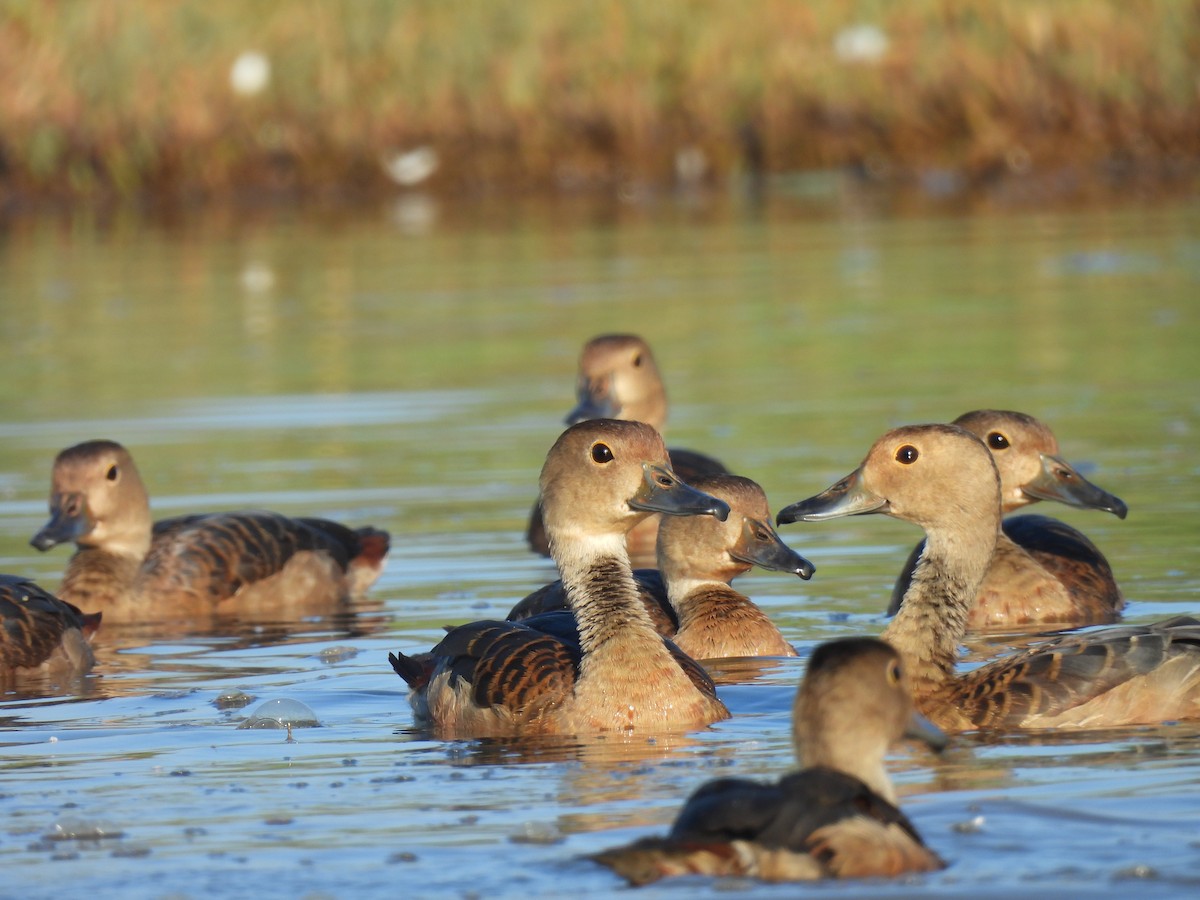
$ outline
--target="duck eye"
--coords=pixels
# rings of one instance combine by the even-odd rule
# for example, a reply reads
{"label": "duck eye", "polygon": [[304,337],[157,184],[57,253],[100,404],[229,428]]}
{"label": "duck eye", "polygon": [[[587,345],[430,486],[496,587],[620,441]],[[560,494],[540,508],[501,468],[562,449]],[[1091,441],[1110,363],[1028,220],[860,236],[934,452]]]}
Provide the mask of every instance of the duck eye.
{"label": "duck eye", "polygon": [[889,664],[886,671],[886,677],[889,684],[893,686],[898,685],[901,679],[901,671],[899,663],[893,660]]}
{"label": "duck eye", "polygon": [[640,353],[633,358],[632,363],[633,367],[640,367],[642,363],[642,357]]}
{"label": "duck eye", "polygon": [[603,464],[612,461],[614,457],[612,452],[608,445],[600,442],[593,445],[591,452],[592,457],[595,462]]}
{"label": "duck eye", "polygon": [[119,473],[118,468],[115,464],[110,466],[106,473],[106,479],[110,481],[116,481]]}
{"label": "duck eye", "polygon": [[1000,450],[1007,449],[1011,444],[1003,433],[997,432],[992,432],[988,434],[986,442],[989,448],[993,450]]}
{"label": "duck eye", "polygon": [[897,450],[895,458],[899,462],[905,465],[909,465],[915,462],[919,456],[919,451],[914,446],[906,444]]}

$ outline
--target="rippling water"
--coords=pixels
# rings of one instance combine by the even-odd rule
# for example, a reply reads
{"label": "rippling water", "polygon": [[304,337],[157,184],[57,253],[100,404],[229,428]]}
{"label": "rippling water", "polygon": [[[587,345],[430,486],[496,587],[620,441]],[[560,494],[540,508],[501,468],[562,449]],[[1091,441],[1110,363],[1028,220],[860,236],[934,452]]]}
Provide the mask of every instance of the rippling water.
{"label": "rippling water", "polygon": [[[0,362],[0,567],[56,586],[67,551],[38,555],[26,542],[45,518],[47,475],[56,450],[89,437],[117,438],[135,453],[157,514],[255,506],[385,526],[394,536],[390,564],[364,605],[338,618],[248,624],[233,635],[157,634],[138,627],[101,629],[96,672],[72,684],[27,680],[0,698],[0,894],[17,897],[500,895],[614,894],[621,884],[580,856],[664,828],[689,790],[716,773],[774,777],[790,764],[789,705],[805,656],[820,639],[880,630],[892,580],[917,533],[899,522],[859,519],[785,529],[785,536],[819,567],[811,583],[758,572],[740,580],[801,650],[802,659],[722,663],[718,673],[733,718],[707,729],[655,740],[434,741],[413,730],[402,683],[388,669],[386,652],[430,647],[446,624],[499,615],[554,572],[525,549],[522,534],[541,461],[571,403],[576,353],[591,334],[635,330],[651,340],[672,396],[671,441],[707,450],[764,485],[774,509],[821,489],[855,466],[876,435],[900,422],[945,420],[982,405],[1025,410],[1053,424],[1067,458],[1130,504],[1130,518],[1043,508],[1087,531],[1109,556],[1138,622],[1199,609],[1197,438],[1200,431],[1200,215],[1194,201],[1046,211],[999,206],[912,210],[831,187],[820,196],[775,193],[759,206],[724,197],[702,203],[441,206],[420,197],[370,211],[295,210],[157,221],[86,216],[16,220],[0,230],[0,303],[6,352]],[[1200,889],[1200,726],[1176,727],[959,740],[940,759],[912,748],[892,762],[908,813],[951,868],[907,882],[806,886],[806,894],[1188,896]],[[263,703],[288,699],[307,704],[320,725],[284,731],[237,727]],[[696,879],[641,891],[647,895],[729,894],[732,886]],[[792,888],[738,884],[734,892],[793,896]]]}

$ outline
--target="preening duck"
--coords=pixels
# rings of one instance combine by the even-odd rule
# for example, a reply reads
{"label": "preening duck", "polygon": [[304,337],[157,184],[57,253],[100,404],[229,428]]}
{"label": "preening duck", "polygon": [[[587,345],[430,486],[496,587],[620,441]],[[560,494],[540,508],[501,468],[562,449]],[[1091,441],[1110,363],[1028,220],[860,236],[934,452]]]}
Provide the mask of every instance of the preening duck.
{"label": "preening duck", "polygon": [[915,828],[897,806],[895,793],[883,763],[889,746],[904,737],[917,737],[940,749],[945,741],[943,734],[914,712],[908,683],[898,654],[883,641],[871,638],[846,638],[821,644],[813,652],[793,706],[793,737],[801,769],[771,785],[739,778],[724,778],[704,784],[689,798],[666,838],[649,838],[593,856],[635,884],[644,884],[666,876],[692,874],[749,876],[772,881],[881,877],[941,869],[945,863],[925,845]]}
{"label": "preening duck", "polygon": [[[785,544],[772,525],[767,499],[761,487],[751,479],[732,475],[708,475],[689,482],[692,486],[725,502],[731,510],[726,521],[704,516],[662,518],[657,539],[658,569],[637,569],[634,573],[641,598],[658,632],[671,638],[678,647],[694,659],[748,656],[795,656],[795,651],[758,605],[730,585],[731,580],[757,566],[766,570],[788,572],[807,580],[815,571],[812,564]],[[561,580],[542,587],[521,601],[506,618],[518,622],[540,613],[567,608]]]}
{"label": "preening duck", "polygon": [[[649,345],[640,336],[625,334],[606,334],[591,339],[584,347],[580,357],[577,387],[577,404],[565,418],[568,425],[592,419],[607,418],[645,422],[661,432],[666,422],[668,410],[666,390]],[[694,451],[672,447],[669,451],[672,466],[679,477],[690,483],[700,476],[726,473],[726,469],[718,460]],[[659,517],[648,518],[633,529],[626,540],[631,558],[650,560],[654,558]],[[535,552],[548,556],[550,552],[539,505],[535,505],[527,530],[527,542]]]}
{"label": "preening duck", "polygon": [[[1023,625],[1063,625],[1106,624],[1118,620],[1124,601],[1107,559],[1085,535],[1063,522],[1040,514],[1005,517],[990,567],[970,612],[969,628]],[[1123,501],[1089,482],[1061,457],[1054,433],[1040,420],[1019,412],[985,409],[966,413],[953,422],[978,436],[992,452],[1001,478],[1002,513],[1007,513],[1042,500],[1055,500],[1071,506],[1107,511],[1123,519],[1128,509]],[[897,612],[923,545],[916,545],[894,587],[889,614]]]}
{"label": "preening duck", "polygon": [[1147,626],[1114,627],[1058,636],[964,674],[954,670],[973,601],[988,570],[997,543],[1000,518],[1000,478],[991,453],[975,435],[954,425],[921,425],[891,430],[877,441],[857,469],[820,494],[784,508],[776,522],[817,521],[850,515],[880,513],[917,524],[926,532],[925,546],[900,609],[882,635],[902,654],[912,682],[918,708],[944,729],[1094,727],[1148,724],[1200,717],[1200,621],[1186,616]]}
{"label": "preening duck", "polygon": [[540,493],[551,550],[565,588],[567,611],[536,616],[522,623],[483,621],[454,628],[428,654],[389,654],[391,665],[408,684],[416,721],[447,737],[550,733],[684,729],[708,724],[729,715],[702,668],[657,633],[639,597],[625,546],[625,534],[649,514],[729,516],[728,505],[683,483],[674,473],[658,431],[642,423],[600,419],[568,427],[549,451],[540,478]]}
{"label": "preening duck", "polygon": [[273,609],[329,607],[365,591],[381,573],[389,547],[388,533],[371,527],[354,529],[320,518],[293,518],[270,512],[207,513],[152,521],[147,492],[129,451],[111,440],[90,440],[59,452],[52,469],[49,522],[30,540],[42,552],[67,541],[76,543],[59,591],[62,598],[85,609],[100,609],[109,622],[174,622],[261,608]]}

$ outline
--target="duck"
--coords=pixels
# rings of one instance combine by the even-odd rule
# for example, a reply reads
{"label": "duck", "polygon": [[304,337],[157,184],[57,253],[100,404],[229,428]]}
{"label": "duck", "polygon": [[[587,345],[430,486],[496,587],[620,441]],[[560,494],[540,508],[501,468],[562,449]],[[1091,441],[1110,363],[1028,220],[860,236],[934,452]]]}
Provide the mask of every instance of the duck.
{"label": "duck", "polygon": [[[1082,532],[1056,519],[1039,515],[1004,517],[993,560],[970,613],[969,628],[975,630],[1035,625],[1064,627],[1112,623],[1120,619],[1125,600],[1106,557]],[[1047,424],[1028,414],[1009,410],[981,409],[965,413],[952,422],[978,436],[992,453],[1000,474],[1002,512],[1006,514],[1040,500],[1056,500],[1073,507],[1103,510],[1124,519],[1128,508],[1121,499],[1091,483],[1061,457],[1056,437]],[[888,613],[896,614],[923,546],[916,545],[894,587]]]}
{"label": "duck", "polygon": [[[669,517],[662,519],[657,538],[658,569],[635,569],[634,574],[641,599],[657,631],[694,659],[764,656],[795,657],[795,649],[759,607],[729,583],[755,566],[771,571],[788,572],[808,581],[816,571],[814,565],[786,544],[774,528],[767,498],[760,484],[744,476],[717,474],[695,478],[688,484],[727,503],[731,513],[723,522],[709,516]],[[540,613],[567,608],[561,580],[542,587],[518,603],[506,618],[518,622]]]}
{"label": "duck", "polygon": [[801,768],[771,784],[740,778],[724,778],[702,784],[687,800],[666,837],[650,837],[591,856],[637,886],[676,875],[747,876],[769,881],[805,881],[832,878],[888,877],[943,869],[946,863],[924,843],[916,828],[898,807],[895,791],[883,762],[889,747],[905,737],[921,739],[940,751],[947,743],[946,736],[915,711],[900,655],[884,641],[869,637],[849,637],[821,643],[813,650],[794,702],[792,737]]}
{"label": "duck", "polygon": [[[604,334],[589,339],[581,352],[577,385],[577,404],[566,416],[566,425],[597,418],[610,418],[645,422],[661,432],[667,420],[668,408],[665,386],[649,345],[642,337],[631,334]],[[689,483],[702,475],[728,473],[726,467],[713,457],[691,450],[672,447],[669,451],[672,464],[679,476]],[[648,562],[654,560],[659,516],[646,519],[629,534],[627,544],[632,559]],[[535,504],[526,531],[526,538],[531,550],[543,556],[550,556],[549,546],[539,505]]]}
{"label": "duck", "polygon": [[704,669],[656,632],[638,595],[625,545],[625,534],[648,514],[729,516],[726,503],[687,485],[674,473],[660,434],[644,423],[597,418],[566,428],[548,452],[538,483],[553,558],[565,587],[567,610],[535,616],[523,622],[481,621],[453,628],[428,654],[388,654],[393,669],[409,685],[415,724],[445,738],[539,734],[686,730],[726,718],[729,714]]}
{"label": "duck", "polygon": [[989,569],[1001,529],[1000,476],[992,453],[978,437],[960,426],[931,424],[903,427],[889,431],[876,441],[860,465],[825,491],[783,508],[776,517],[779,525],[800,521],[822,521],[849,515],[884,514],[922,527],[926,543],[900,607],[881,635],[903,656],[919,710],[946,731],[1115,727],[1200,718],[1200,620],[1183,615],[1158,623],[1064,632],[1030,644],[1027,649],[995,658],[970,672],[956,672],[959,646],[967,629],[971,606]]}
{"label": "duck", "polygon": [[64,601],[26,577],[0,573],[0,674],[5,680],[22,673],[41,670],[67,674],[85,674],[93,668],[96,660],[89,642],[101,623],[101,613],[85,614],[78,608]]}
{"label": "duck", "polygon": [[269,511],[217,512],[152,520],[147,490],[129,451],[116,441],[97,438],[66,448],[56,456],[51,472],[50,518],[29,542],[41,552],[70,541],[77,546],[68,563],[59,592],[62,599],[83,608],[100,608],[107,622],[130,623],[193,621],[219,615],[298,607],[307,610],[329,607],[364,593],[383,570],[390,543],[388,532],[371,527],[353,528],[322,518],[293,518]]}

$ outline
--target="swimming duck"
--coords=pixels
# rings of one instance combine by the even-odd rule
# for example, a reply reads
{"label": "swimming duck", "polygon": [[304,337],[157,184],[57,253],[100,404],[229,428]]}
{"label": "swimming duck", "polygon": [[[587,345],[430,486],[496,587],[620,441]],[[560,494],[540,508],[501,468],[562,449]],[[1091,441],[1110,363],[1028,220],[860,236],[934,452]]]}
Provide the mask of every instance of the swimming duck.
{"label": "swimming duck", "polygon": [[88,640],[100,624],[101,614],[97,613],[85,615],[76,607],[61,600],[29,579],[14,575],[0,574],[0,676],[8,677],[22,671],[41,669],[82,674],[94,667],[94,657]]}
{"label": "swimming duck", "polygon": [[[970,613],[969,628],[1035,624],[1083,625],[1115,622],[1125,602],[1106,558],[1085,535],[1065,523],[1046,516],[1024,515],[1004,519],[993,561]],[[991,451],[1001,477],[1002,512],[1006,513],[1041,500],[1055,500],[1074,507],[1104,510],[1124,519],[1128,508],[1123,501],[1086,480],[1060,456],[1057,440],[1049,427],[1034,417],[1019,412],[985,409],[966,413],[953,422],[978,436]],[[916,545],[895,585],[888,613],[894,615],[906,590],[923,545]]]}
{"label": "swimming duck", "polygon": [[568,427],[549,451],[540,478],[540,492],[552,554],[565,586],[569,612],[534,617],[523,623],[484,621],[453,628],[427,655],[389,654],[389,662],[410,687],[415,720],[445,737],[579,732],[681,729],[705,725],[728,715],[705,671],[656,632],[637,593],[624,542],[626,532],[649,514],[729,516],[726,504],[683,483],[673,472],[662,439],[653,428],[642,423],[600,419]]}
{"label": "swimming duck", "polygon": [[84,608],[100,608],[108,622],[160,622],[289,606],[317,608],[363,593],[381,573],[389,545],[388,533],[372,528],[354,529],[320,518],[291,518],[272,512],[235,512],[192,515],[152,522],[147,492],[129,451],[111,440],[90,440],[59,452],[52,469],[49,522],[30,540],[42,552],[69,540],[78,547],[69,561],[60,590],[61,598]]}
{"label": "swimming duck", "polygon": [[[807,580],[815,572],[813,565],[785,544],[772,525],[767,499],[760,485],[748,478],[731,475],[708,475],[689,482],[691,486],[725,502],[731,510],[725,521],[703,516],[663,518],[657,538],[658,569],[639,569],[634,572],[640,596],[658,632],[673,639],[677,646],[694,659],[747,656],[795,656],[796,652],[766,615],[750,599],[730,586],[731,580],[757,566],[768,570],[789,572]],[[539,589],[520,602],[507,617],[509,621],[520,621],[542,612],[566,607],[561,580]]]}
{"label": "swimming duck", "polygon": [[[585,345],[580,358],[577,392],[577,404],[565,418],[568,425],[591,419],[610,418],[645,422],[661,432],[667,418],[667,400],[664,384],[649,346],[640,336],[624,334],[608,334],[595,337]],[[726,469],[719,461],[698,452],[677,448],[669,448],[671,462],[675,472],[689,484],[701,475],[726,473]],[[630,532],[627,540],[630,556],[638,561],[654,559],[659,518],[655,516],[647,519]],[[527,541],[534,551],[545,556],[550,555],[540,508],[535,504],[527,530]]]}
{"label": "swimming duck", "polygon": [[954,425],[923,425],[893,429],[878,440],[857,469],[820,494],[784,508],[777,516],[778,524],[829,519],[849,515],[881,513],[922,526],[926,544],[900,609],[882,634],[904,657],[919,709],[943,729],[1004,728],[1106,727],[1200,718],[1200,621],[1186,616],[1146,626],[1117,627],[1057,636],[963,674],[955,673],[958,650],[967,627],[970,608],[987,571],[998,540],[1000,516],[1000,478],[991,452],[973,433]]}
{"label": "swimming duck", "polygon": [[630,845],[602,852],[592,857],[638,885],[667,876],[691,874],[751,876],[770,881],[881,877],[942,869],[945,863],[927,846],[899,807],[883,762],[889,746],[903,737],[920,738],[940,750],[946,737],[915,712],[899,655],[884,642],[873,638],[847,638],[820,644],[813,652],[793,706],[793,739],[802,769],[770,785],[739,778],[723,778],[701,786],[688,800],[666,838],[645,838]]}

